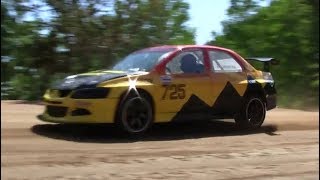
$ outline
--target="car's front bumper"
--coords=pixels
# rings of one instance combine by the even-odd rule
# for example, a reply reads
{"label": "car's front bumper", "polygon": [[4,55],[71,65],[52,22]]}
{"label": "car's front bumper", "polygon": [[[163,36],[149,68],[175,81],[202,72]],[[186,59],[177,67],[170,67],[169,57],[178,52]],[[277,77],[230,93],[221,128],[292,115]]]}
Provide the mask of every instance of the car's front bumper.
{"label": "car's front bumper", "polygon": [[38,116],[40,120],[48,122],[61,123],[114,123],[116,109],[117,107],[118,99],[82,99],[62,98],[57,99],[45,99],[44,103],[46,107],[44,113]]}
{"label": "car's front bumper", "polygon": [[272,94],[274,95],[267,95],[266,99],[267,101],[266,105],[267,103],[267,110],[270,110],[276,108],[277,100],[276,94]]}

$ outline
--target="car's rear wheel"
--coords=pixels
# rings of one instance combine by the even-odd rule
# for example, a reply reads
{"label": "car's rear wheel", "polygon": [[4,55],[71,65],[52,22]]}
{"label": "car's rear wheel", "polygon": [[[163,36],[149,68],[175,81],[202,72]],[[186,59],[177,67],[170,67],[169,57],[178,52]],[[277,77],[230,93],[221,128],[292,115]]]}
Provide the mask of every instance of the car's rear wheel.
{"label": "car's rear wheel", "polygon": [[123,100],[119,107],[117,120],[116,121],[117,124],[122,130],[131,135],[140,135],[144,133],[151,126],[153,122],[153,110],[149,100],[145,96],[141,95],[140,96],[134,95],[128,95],[128,97]]}
{"label": "car's rear wheel", "polygon": [[259,128],[263,123],[265,119],[266,112],[266,108],[265,104],[262,99],[258,96],[252,96],[248,98],[247,98],[244,103],[243,106],[238,114],[235,118],[235,121],[238,126],[242,128],[248,128],[252,129]]}

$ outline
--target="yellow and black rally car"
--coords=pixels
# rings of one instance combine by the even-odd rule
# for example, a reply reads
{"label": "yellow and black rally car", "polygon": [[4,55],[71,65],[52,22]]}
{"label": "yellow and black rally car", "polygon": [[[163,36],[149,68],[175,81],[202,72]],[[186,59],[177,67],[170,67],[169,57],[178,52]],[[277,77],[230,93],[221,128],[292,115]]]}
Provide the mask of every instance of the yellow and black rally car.
{"label": "yellow and black rally car", "polygon": [[[121,129],[130,134],[140,134],[147,130],[153,123],[168,122],[191,119],[197,120],[210,119],[233,118],[238,126],[249,128],[256,128],[261,126],[265,118],[266,111],[276,107],[276,93],[275,84],[268,67],[279,62],[272,58],[243,58],[232,50],[215,46],[178,45],[176,46],[160,46],[143,49],[130,54],[109,70],[101,70],[70,76],[55,84],[45,92],[43,97],[46,108],[43,114],[38,116],[39,120],[58,123],[116,123]],[[258,70],[248,63],[249,59],[265,63],[263,71]]]}

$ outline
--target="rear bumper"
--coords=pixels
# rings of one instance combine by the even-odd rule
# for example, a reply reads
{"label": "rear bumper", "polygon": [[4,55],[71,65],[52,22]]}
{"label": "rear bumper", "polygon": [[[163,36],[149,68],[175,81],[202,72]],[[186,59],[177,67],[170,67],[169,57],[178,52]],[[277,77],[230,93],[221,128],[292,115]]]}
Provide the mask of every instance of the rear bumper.
{"label": "rear bumper", "polygon": [[267,95],[266,99],[267,103],[266,106],[267,110],[270,110],[276,108],[277,100],[276,94],[272,94],[274,95]]}

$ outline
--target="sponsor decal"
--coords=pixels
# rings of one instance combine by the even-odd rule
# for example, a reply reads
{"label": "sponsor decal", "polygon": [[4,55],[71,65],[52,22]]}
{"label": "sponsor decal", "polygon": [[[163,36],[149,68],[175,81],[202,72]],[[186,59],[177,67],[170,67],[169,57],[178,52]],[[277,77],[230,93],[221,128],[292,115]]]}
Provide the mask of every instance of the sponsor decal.
{"label": "sponsor decal", "polygon": [[274,83],[274,80],[265,80],[266,83]]}
{"label": "sponsor decal", "polygon": [[169,75],[162,75],[161,77],[160,75],[160,80],[162,84],[167,85],[171,83],[172,81],[172,77]]}

